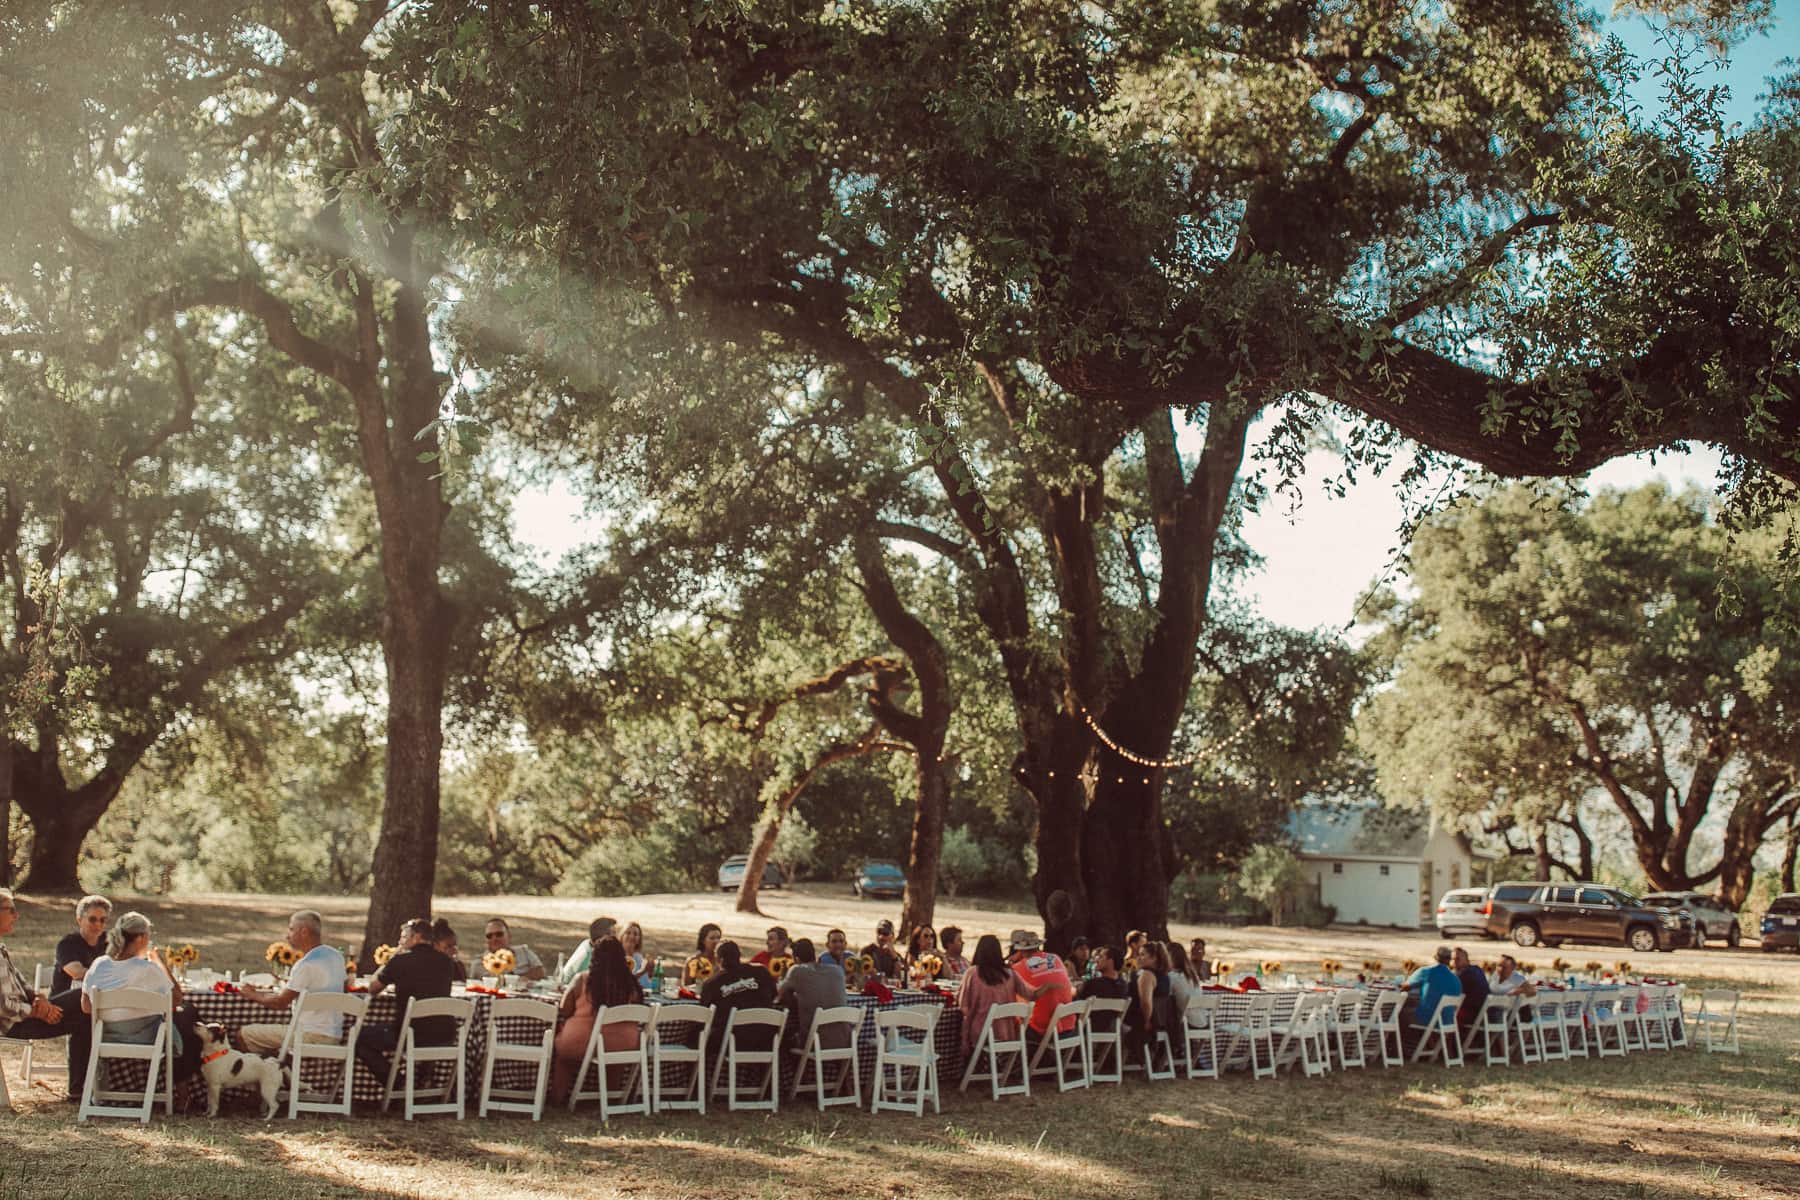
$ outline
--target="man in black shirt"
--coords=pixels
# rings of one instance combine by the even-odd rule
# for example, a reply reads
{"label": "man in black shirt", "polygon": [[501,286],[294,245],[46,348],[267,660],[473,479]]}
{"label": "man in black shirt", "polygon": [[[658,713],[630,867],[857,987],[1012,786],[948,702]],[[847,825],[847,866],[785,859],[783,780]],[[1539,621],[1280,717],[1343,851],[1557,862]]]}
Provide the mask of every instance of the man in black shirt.
{"label": "man in black shirt", "polygon": [[1491,989],[1485,972],[1471,962],[1467,950],[1459,946],[1454,949],[1451,965],[1462,984],[1463,998],[1458,1010],[1457,1019],[1460,1035],[1465,1037],[1479,1018]]}
{"label": "man in black shirt", "polygon": [[[433,927],[425,918],[413,918],[401,926],[399,951],[376,972],[367,992],[372,999],[390,986],[394,988],[398,1014],[403,1021],[410,1000],[448,997],[456,974],[451,960],[436,949],[431,940]],[[385,1082],[390,1067],[389,1056],[398,1045],[399,1029],[396,1025],[365,1025],[356,1047],[357,1058],[377,1080]],[[430,1017],[413,1023],[415,1044],[422,1046],[444,1046],[455,1041],[456,1025],[451,1017]]]}
{"label": "man in black shirt", "polygon": [[[1092,951],[1096,972],[1093,977],[1083,982],[1077,995],[1078,999],[1100,998],[1112,1000],[1131,1000],[1130,984],[1119,973],[1118,964],[1120,952],[1112,946],[1103,945]],[[1101,1033],[1110,1033],[1119,1016],[1111,1012],[1094,1013],[1091,1019],[1094,1028]]]}
{"label": "man in black shirt", "polygon": [[[700,1002],[716,1010],[709,1034],[707,1053],[708,1060],[716,1062],[731,1010],[772,1006],[776,996],[776,986],[770,973],[759,965],[743,963],[739,946],[733,941],[723,941],[717,951],[721,968],[705,981],[700,994]],[[747,1030],[739,1039],[740,1048],[751,1051],[766,1051],[773,1043],[773,1029]]]}
{"label": "man in black shirt", "polygon": [[883,918],[876,927],[876,941],[864,947],[862,953],[873,959],[876,973],[884,977],[893,977],[899,973],[900,957],[895,947],[895,929],[892,921]]}
{"label": "man in black shirt", "polygon": [[89,894],[76,903],[76,930],[64,936],[55,947],[55,977],[50,987],[53,993],[72,986],[79,987],[92,963],[104,953],[104,936],[112,906],[108,898]]}

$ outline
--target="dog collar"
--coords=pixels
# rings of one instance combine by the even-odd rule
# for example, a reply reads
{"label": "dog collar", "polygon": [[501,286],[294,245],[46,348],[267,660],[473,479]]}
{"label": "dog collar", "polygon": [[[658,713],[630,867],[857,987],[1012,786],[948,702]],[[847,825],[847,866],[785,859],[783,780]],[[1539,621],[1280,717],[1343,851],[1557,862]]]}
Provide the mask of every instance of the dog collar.
{"label": "dog collar", "polygon": [[230,1049],[226,1048],[211,1053],[202,1057],[200,1061],[202,1065],[209,1063],[230,1053]]}

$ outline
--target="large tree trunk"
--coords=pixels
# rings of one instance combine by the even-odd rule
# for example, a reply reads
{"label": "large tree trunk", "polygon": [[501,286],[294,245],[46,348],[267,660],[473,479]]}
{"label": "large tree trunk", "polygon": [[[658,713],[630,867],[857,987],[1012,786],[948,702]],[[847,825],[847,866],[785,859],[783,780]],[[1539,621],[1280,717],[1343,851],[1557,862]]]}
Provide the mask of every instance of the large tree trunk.
{"label": "large tree trunk", "polygon": [[1548,829],[1546,825],[1539,825],[1533,836],[1534,879],[1541,882],[1550,881],[1553,859],[1548,840]]}
{"label": "large tree trunk", "polygon": [[12,888],[12,846],[10,836],[10,824],[13,805],[13,770],[14,744],[8,731],[0,725],[0,887]]}
{"label": "large tree trunk", "polygon": [[1797,860],[1800,860],[1800,815],[1791,815],[1788,820],[1784,853],[1780,870],[1781,889],[1785,893],[1793,893],[1796,889],[1796,874]]}
{"label": "large tree trunk", "polygon": [[880,542],[871,534],[864,534],[856,543],[856,557],[867,603],[889,637],[907,658],[921,698],[918,715],[901,710],[892,699],[902,680],[878,673],[870,705],[882,725],[915,748],[915,811],[898,935],[905,940],[914,927],[933,925],[948,789],[942,757],[953,706],[945,649],[929,628],[904,606],[886,566]]}
{"label": "large tree trunk", "polygon": [[80,852],[83,844],[118,793],[122,781],[96,781],[77,789],[60,788],[55,781],[45,781],[49,790],[22,791],[17,799],[31,822],[32,836],[23,885],[36,893],[79,894],[83,889],[79,879]]}

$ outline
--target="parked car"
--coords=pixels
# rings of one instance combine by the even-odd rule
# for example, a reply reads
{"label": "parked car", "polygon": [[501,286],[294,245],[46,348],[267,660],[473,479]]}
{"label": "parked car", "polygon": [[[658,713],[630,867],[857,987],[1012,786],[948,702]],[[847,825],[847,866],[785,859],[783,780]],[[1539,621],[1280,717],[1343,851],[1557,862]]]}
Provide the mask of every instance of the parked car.
{"label": "parked car", "polygon": [[904,871],[895,863],[882,860],[869,860],[862,864],[853,881],[853,892],[860,898],[883,897],[899,898],[904,894],[906,879]]}
{"label": "parked car", "polygon": [[[741,886],[749,860],[748,855],[734,855],[725,860],[718,869],[717,876],[718,885],[723,892],[737,892]],[[773,861],[765,864],[761,886],[767,888],[780,888],[786,882],[781,870]]]}
{"label": "parked car", "polygon": [[1486,888],[1463,888],[1447,891],[1440,900],[1436,910],[1436,924],[1440,935],[1448,938],[1471,935],[1488,936],[1483,908],[1487,898]]}
{"label": "parked car", "polygon": [[1542,944],[1554,947],[1566,942],[1592,942],[1622,944],[1639,953],[1671,950],[1692,944],[1693,920],[1683,912],[1647,905],[1619,889],[1595,883],[1569,883],[1505,882],[1490,888],[1483,910],[1488,934],[1510,939],[1522,948]]}
{"label": "parked car", "polygon": [[1771,903],[1761,919],[1761,945],[1764,952],[1771,952],[1784,948],[1800,949],[1800,893],[1788,893],[1777,896]]}
{"label": "parked car", "polygon": [[1736,947],[1740,944],[1741,934],[1737,913],[1729,908],[1717,896],[1695,891],[1649,893],[1641,898],[1646,905],[1663,907],[1686,913],[1694,923],[1694,946],[1704,946],[1710,940]]}

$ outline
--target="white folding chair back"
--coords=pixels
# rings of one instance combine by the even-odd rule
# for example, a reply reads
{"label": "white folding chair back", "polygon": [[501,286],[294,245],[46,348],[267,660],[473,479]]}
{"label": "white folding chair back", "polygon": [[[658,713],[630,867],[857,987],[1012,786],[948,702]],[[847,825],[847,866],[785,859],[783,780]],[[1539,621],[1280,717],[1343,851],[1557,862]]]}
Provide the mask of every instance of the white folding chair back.
{"label": "white folding chair back", "polygon": [[1366,1031],[1373,1041],[1372,1053],[1379,1055],[1381,1064],[1385,1069],[1405,1064],[1403,1032],[1400,1021],[1406,995],[1398,989],[1385,989],[1377,992],[1373,1010],[1366,1022]]}
{"label": "white folding chair back", "polygon": [[[347,1116],[351,1114],[355,1064],[355,1044],[364,1023],[368,999],[364,995],[322,991],[303,991],[292,1006],[290,1022],[279,1055],[290,1062],[288,1117],[293,1120],[302,1112]],[[302,1035],[302,1018],[326,1014],[339,1015],[342,1038],[336,1042],[312,1042]],[[320,1063],[335,1081],[333,1092],[316,1093],[303,1091],[303,1077],[307,1063]]]}
{"label": "white folding chair back", "polygon": [[[78,1120],[84,1121],[91,1117],[133,1117],[146,1125],[159,1093],[164,1102],[165,1115],[172,1114],[174,1060],[170,996],[156,991],[126,988],[90,993],[92,1034],[87,1076],[78,1112]],[[106,1040],[107,1024],[139,1019],[145,1011],[162,1011],[152,1042],[143,1044]],[[105,1087],[105,1064],[115,1061],[142,1064],[147,1074],[141,1091],[115,1090]],[[136,1009],[129,1018],[120,1014]]]}
{"label": "white folding chair back", "polygon": [[1364,1068],[1368,1065],[1363,1050],[1366,1028],[1363,993],[1357,988],[1338,989],[1331,997],[1328,1012],[1328,1030],[1333,1040],[1333,1050],[1339,1069]]}
{"label": "white folding chair back", "polygon": [[1635,1014],[1628,1014],[1628,1005],[1635,1000],[1635,989],[1616,989],[1608,993],[1590,995],[1588,1013],[1593,1035],[1593,1049],[1596,1057],[1625,1056],[1630,1050],[1630,1040],[1627,1030],[1628,1022],[1635,1022]]}
{"label": "white folding chair back", "polygon": [[1689,1045],[1684,1004],[1685,985],[1677,983],[1667,990],[1664,1000],[1665,1006],[1664,1013],[1668,1039],[1671,1048],[1684,1047]]}
{"label": "white folding chair back", "polygon": [[1511,1027],[1516,1015],[1517,998],[1512,995],[1490,994],[1482,1004],[1471,1023],[1463,1039],[1462,1049],[1465,1057],[1478,1052],[1485,1064],[1511,1066]]}
{"label": "white folding chair back", "polygon": [[1092,1083],[1122,1083],[1125,1065],[1124,1038],[1124,1015],[1133,1001],[1090,996],[1087,1011],[1083,1018],[1085,1036],[1087,1040],[1088,1074]]}
{"label": "white folding chair back", "polygon": [[[655,1005],[650,1028],[651,1099],[653,1111],[693,1111],[705,1114],[708,1092],[705,1053],[715,1010],[708,1006],[687,1003]],[[686,1084],[678,1089],[670,1089],[668,1074],[669,1069],[690,1071]],[[694,1038],[694,1045],[685,1044],[688,1038]]]}
{"label": "white folding chair back", "polygon": [[1230,1066],[1240,1061],[1240,1055],[1251,1071],[1253,1079],[1274,1078],[1276,1074],[1274,1016],[1276,997],[1273,992],[1259,991],[1246,995],[1244,1012],[1224,1016],[1219,1028],[1230,1039],[1224,1052],[1224,1064]]}
{"label": "white folding chair back", "polygon": [[[383,1089],[382,1112],[386,1112],[394,1098],[397,1076],[404,1069],[403,1114],[407,1121],[421,1115],[453,1113],[460,1121],[465,1115],[467,1093],[466,1066],[466,1046],[475,1008],[474,1002],[465,998],[448,997],[424,999],[410,997],[402,1020],[397,1045]],[[418,1044],[416,1022],[430,1019],[446,1019],[455,1022],[456,1034],[450,1043],[436,1047]],[[431,1071],[440,1082],[422,1090],[417,1083],[422,1069]]]}
{"label": "white folding chair back", "polygon": [[1456,1014],[1460,1004],[1460,996],[1444,996],[1439,999],[1436,1012],[1424,1023],[1414,1025],[1422,1032],[1410,1061],[1416,1063],[1428,1055],[1441,1054],[1444,1066],[1464,1066],[1461,1043],[1457,1034]]}
{"label": "white folding chair back", "polygon": [[1621,988],[1619,1001],[1620,1021],[1628,1050],[1642,1052],[1649,1048],[1645,1031],[1643,1014],[1640,1010],[1643,994],[1643,989],[1634,985]]}
{"label": "white folding chair back", "polygon": [[[646,1004],[603,1006],[597,1011],[594,1025],[568,1100],[570,1112],[583,1100],[597,1100],[603,1124],[614,1114],[650,1115],[651,1109],[646,1031],[652,1019],[652,1009]],[[607,1027],[629,1024],[635,1033],[635,1044],[631,1048],[611,1051],[605,1048],[604,1032]],[[609,1068],[616,1068],[623,1081],[616,1089],[609,1080]],[[597,1077],[595,1087],[590,1090],[582,1087],[591,1068]]]}
{"label": "white folding chair back", "polygon": [[[729,1111],[752,1110],[779,1111],[781,1037],[787,1017],[785,1010],[769,1008],[741,1008],[729,1010],[717,1058],[713,1064],[712,1096],[716,1100],[722,1091]],[[769,1047],[765,1050],[751,1049],[741,1044],[742,1034],[759,1029],[770,1029],[772,1033]],[[759,1067],[763,1075],[755,1082],[739,1082],[740,1071],[754,1079]]]}
{"label": "white folding chair back", "polygon": [[1569,1059],[1567,1028],[1564,1017],[1565,1000],[1561,993],[1545,990],[1530,1001],[1534,1009],[1544,1061],[1562,1061]]}
{"label": "white folding chair back", "polygon": [[[958,1090],[966,1090],[971,1082],[987,1081],[990,1085],[991,1097],[996,1100],[1006,1095],[1030,1095],[1030,1077],[1026,1028],[1033,1006],[1026,1001],[991,1005],[984,1019],[982,1029],[970,1055]],[[1010,1034],[1002,1034],[1001,1027],[1007,1020],[1012,1022]],[[1018,1083],[1009,1083],[1015,1065],[1019,1075]],[[1112,1039],[1117,1050],[1117,1032]]]}
{"label": "white folding chair back", "polygon": [[[1081,1020],[1088,1010],[1089,1000],[1071,1000],[1058,1005],[1053,1009],[1046,1031],[1040,1038],[1029,1066],[1033,1075],[1055,1075],[1059,1091],[1087,1088],[1091,1083],[1087,1057],[1088,1044]],[[1071,1021],[1071,1028],[1062,1028],[1065,1021]]]}
{"label": "white folding chair back", "polygon": [[[936,1026],[943,1010],[938,1003],[876,1012],[877,1054],[871,1112],[900,1111],[922,1117],[925,1099],[929,1096],[934,1113],[939,1112],[938,1056],[935,1045]],[[913,1072],[913,1087],[906,1087],[907,1071]]]}
{"label": "white folding chair back", "polygon": [[[492,1001],[488,1011],[486,1052],[478,1113],[483,1119],[491,1112],[528,1112],[536,1122],[542,1118],[552,1066],[554,1041],[559,1014],[557,1005],[542,1000],[503,996]],[[533,1083],[529,1088],[496,1086],[495,1074],[502,1066],[532,1069]],[[518,1022],[536,1033],[504,1031],[501,1022]]]}
{"label": "white folding chair back", "polygon": [[1729,989],[1707,989],[1702,992],[1700,1006],[1694,1018],[1698,1037],[1708,1052],[1741,1053],[1738,1026],[1739,992]]}
{"label": "white folding chair back", "polygon": [[[28,1089],[36,1069],[44,1069],[37,1065],[35,1053],[40,1039],[10,1038],[0,1035],[0,1046],[13,1045],[21,1048],[20,1077]],[[33,989],[36,994],[47,996],[53,991],[52,982],[53,966],[40,963],[35,966],[33,973]],[[0,1063],[0,1106],[10,1106],[10,1098],[4,1076],[4,1066]]]}
{"label": "white folding chair back", "polygon": [[1219,1043],[1221,995],[1196,990],[1191,995],[1181,1020],[1180,1031],[1183,1042],[1182,1058],[1187,1078],[1220,1078],[1222,1066]]}
{"label": "white folding chair back", "polygon": [[1645,1000],[1645,1011],[1640,1014],[1639,1021],[1645,1048],[1667,1050],[1671,1048],[1670,1021],[1668,1017],[1666,999],[1675,990],[1667,985],[1644,984],[1642,988],[1642,994]]}
{"label": "white folding chair back", "polygon": [[[860,1065],[857,1042],[865,1011],[854,1005],[815,1009],[804,1044],[791,1049],[797,1059],[793,1081],[789,1091],[790,1099],[796,1098],[801,1089],[810,1087],[814,1094],[818,1111],[841,1105],[860,1106]],[[845,1031],[842,1045],[826,1046],[825,1030],[840,1029]],[[836,1076],[827,1085],[827,1067],[837,1067]],[[849,1093],[843,1092],[846,1081],[850,1084]]]}
{"label": "white folding chair back", "polygon": [[1512,1019],[1512,1029],[1521,1065],[1541,1064],[1548,1057],[1543,1030],[1546,1018],[1543,1010],[1533,997],[1523,997],[1515,995],[1514,1013]]}

